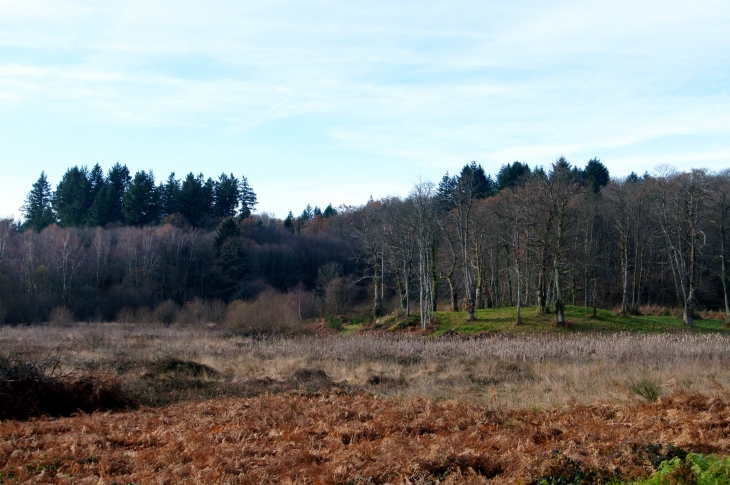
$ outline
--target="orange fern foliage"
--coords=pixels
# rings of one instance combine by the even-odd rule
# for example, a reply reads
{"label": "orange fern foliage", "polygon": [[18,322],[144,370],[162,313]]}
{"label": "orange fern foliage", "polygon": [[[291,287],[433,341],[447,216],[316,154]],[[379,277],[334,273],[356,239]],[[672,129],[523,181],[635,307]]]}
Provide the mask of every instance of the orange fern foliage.
{"label": "orange fern foliage", "polygon": [[724,454],[730,447],[726,426],[730,419],[730,406],[723,400],[695,394],[675,394],[646,405],[597,403],[589,406],[576,406],[566,411],[486,411],[478,405],[455,401],[437,403],[421,398],[406,400],[333,394],[318,395],[265,395],[250,399],[223,399],[174,405],[160,409],[145,408],[130,412],[85,414],[56,420],[41,418],[27,422],[7,421],[0,423],[0,476],[7,483],[208,483],[212,484],[299,483],[324,484],[367,483],[525,483],[550,473],[564,460],[626,479],[645,476],[652,470],[646,454],[636,453],[651,443],[676,446],[686,450]]}

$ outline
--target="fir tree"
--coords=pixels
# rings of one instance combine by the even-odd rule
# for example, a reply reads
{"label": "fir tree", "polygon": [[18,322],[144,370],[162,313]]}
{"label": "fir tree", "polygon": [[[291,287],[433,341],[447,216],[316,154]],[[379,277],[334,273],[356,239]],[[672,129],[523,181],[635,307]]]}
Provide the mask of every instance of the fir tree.
{"label": "fir tree", "polygon": [[214,184],[212,180],[204,181],[204,177],[202,173],[196,177],[190,172],[186,177],[181,186],[179,202],[179,212],[187,219],[189,223],[195,227],[200,227],[207,220],[209,220],[212,208],[213,196],[213,188]]}
{"label": "fir tree", "polygon": [[337,215],[337,210],[332,207],[331,202],[325,209],[322,214],[324,218],[329,218],[334,216]]}
{"label": "fir tree", "polygon": [[28,228],[38,232],[55,222],[55,218],[51,206],[51,200],[52,196],[51,187],[47,180],[44,170],[37,181],[32,185],[32,189],[27,196],[21,210],[25,218],[22,228],[24,229]]}
{"label": "fir tree", "polygon": [[110,204],[108,220],[109,223],[116,222],[122,222],[125,220],[124,205],[124,199],[131,182],[131,178],[129,170],[125,165],[121,165],[118,162],[110,168],[107,174],[107,182],[110,187]]}
{"label": "fir tree", "polygon": [[79,168],[76,166],[66,171],[57,187],[52,199],[52,205],[61,226],[68,227],[85,225],[88,214],[88,211],[93,201],[92,197],[91,186],[86,167]]}
{"label": "fir tree", "polygon": [[230,177],[223,172],[215,184],[214,193],[214,206],[213,213],[215,217],[231,217],[236,215],[236,211],[239,204],[240,192],[239,183],[238,179],[231,174]]}
{"label": "fir tree", "polygon": [[152,224],[157,221],[159,213],[159,200],[155,184],[153,172],[150,170],[149,174],[144,171],[138,172],[135,175],[124,198],[124,211],[126,223],[130,225],[142,226]]}
{"label": "fir tree", "polygon": [[179,181],[175,177],[175,172],[172,172],[169,176],[165,184],[160,187],[160,194],[161,212],[164,217],[166,217],[179,212],[179,206],[181,186]]}
{"label": "fir tree", "polygon": [[230,238],[237,237],[240,235],[240,230],[238,225],[232,217],[228,217],[221,223],[214,239],[214,243],[218,249],[224,244],[226,240]]}
{"label": "fir tree", "polygon": [[248,183],[246,177],[242,177],[240,183],[240,197],[241,207],[239,217],[242,219],[248,218],[253,212],[257,203],[257,198],[255,193]]}

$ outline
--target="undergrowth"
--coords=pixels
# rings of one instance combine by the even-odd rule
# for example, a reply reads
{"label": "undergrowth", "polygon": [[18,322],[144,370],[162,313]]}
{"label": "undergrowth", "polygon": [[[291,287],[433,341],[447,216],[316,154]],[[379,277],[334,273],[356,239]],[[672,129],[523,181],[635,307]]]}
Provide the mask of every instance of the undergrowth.
{"label": "undergrowth", "polygon": [[712,455],[706,455],[690,453],[683,457],[676,457],[661,464],[651,478],[632,482],[632,485],[663,485],[667,484],[686,485],[725,485],[730,484],[730,457],[722,458]]}

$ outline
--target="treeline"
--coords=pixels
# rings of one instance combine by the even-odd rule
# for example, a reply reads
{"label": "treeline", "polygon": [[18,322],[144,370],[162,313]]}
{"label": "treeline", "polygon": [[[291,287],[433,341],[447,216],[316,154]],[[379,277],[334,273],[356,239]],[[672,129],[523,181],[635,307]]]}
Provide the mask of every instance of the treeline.
{"label": "treeline", "polygon": [[153,172],[139,171],[132,177],[127,166],[116,163],[105,175],[98,163],[90,170],[85,167],[74,167],[67,170],[53,192],[44,171],[33,185],[21,209],[24,219],[22,229],[31,229],[38,232],[52,224],[57,224],[63,227],[94,227],[115,224],[138,226],[154,225],[168,218],[177,225],[189,224],[193,227],[211,227],[224,218],[236,216],[242,219],[249,217],[257,204],[256,194],[248,184],[246,177],[237,178],[232,174],[221,174],[217,180],[190,173],[182,180],[176,179],[173,171],[164,183],[156,185]]}
{"label": "treeline", "polygon": [[265,216],[254,216],[241,220],[229,218],[215,230],[181,227],[170,224],[143,227],[117,226],[102,228],[48,226],[40,232],[22,231],[10,220],[0,221],[0,319],[10,323],[29,323],[47,321],[60,308],[80,320],[111,321],[143,309],[148,312],[161,311],[158,318],[169,323],[170,314],[186,306],[200,306],[216,301],[250,300],[268,289],[284,292],[297,287],[303,292],[316,288],[319,268],[336,261],[337,272],[353,273],[352,249],[346,241],[327,232],[315,233],[305,231],[295,234],[283,228],[281,221],[268,220]]}
{"label": "treeline", "polygon": [[572,167],[562,156],[547,169],[533,170],[518,162],[503,167],[498,176],[498,192],[494,194],[479,165],[466,165],[457,176],[446,175],[438,184],[418,183],[407,198],[392,198],[371,202],[352,214],[357,220],[353,227],[362,260],[368,263],[370,279],[374,282],[373,313],[383,313],[383,286],[392,285],[406,307],[415,299],[423,326],[433,321],[436,306],[445,301],[452,310],[462,309],[473,319],[475,308],[517,306],[517,323],[521,323],[520,306],[534,304],[539,312],[554,314],[557,325],[565,325],[565,304],[612,307],[624,314],[655,310],[659,307],[681,307],[685,323],[692,326],[698,307],[723,310],[728,318],[730,305],[727,270],[728,230],[730,223],[730,171],[715,173],[703,170],[680,172],[661,167],[653,177],[648,174],[610,180],[607,168],[594,158],[583,169]]}
{"label": "treeline", "polygon": [[[494,178],[473,162],[454,175],[446,174],[438,184],[419,182],[408,196],[371,200],[361,207],[307,208],[297,218],[291,213],[283,220],[250,214],[256,197],[243,179],[223,175],[216,181],[190,175],[179,184],[172,175],[166,184],[155,185],[150,174],[137,173],[119,197],[114,182],[124,168],[116,165],[102,179],[91,175],[101,169],[70,169],[54,193],[43,186],[43,175],[26,200],[26,218],[21,225],[8,220],[0,223],[0,314],[7,323],[45,321],[55,309],[63,308],[78,319],[112,320],[142,309],[165,319],[165,308],[252,299],[270,289],[285,294],[300,318],[358,313],[379,316],[400,307],[407,313],[417,311],[424,326],[432,322],[436,308],[465,311],[473,318],[476,308],[518,306],[531,305],[541,312],[553,313],[557,324],[565,324],[564,308],[567,304],[614,308],[625,314],[667,307],[682,307],[685,323],[692,325],[697,309],[718,309],[729,314],[727,259],[730,218],[730,172],[712,173],[703,169],[679,172],[664,168],[651,175],[611,179],[605,166],[595,158],[580,168],[561,158],[546,168],[533,168],[519,162],[504,165]],[[154,216],[142,221],[137,212],[132,187],[146,185],[156,200]],[[103,225],[91,218],[103,187],[115,196],[108,207],[120,207]],[[50,226],[38,227],[28,208],[40,198]],[[86,218],[65,200],[86,200]],[[67,196],[73,186],[86,196]]]}

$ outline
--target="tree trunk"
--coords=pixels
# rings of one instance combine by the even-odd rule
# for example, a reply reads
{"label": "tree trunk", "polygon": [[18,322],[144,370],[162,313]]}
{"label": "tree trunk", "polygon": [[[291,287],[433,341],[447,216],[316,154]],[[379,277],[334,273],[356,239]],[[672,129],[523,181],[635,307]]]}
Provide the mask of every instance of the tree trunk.
{"label": "tree trunk", "polygon": [[457,312],[459,311],[458,300],[457,290],[452,278],[449,274],[446,278],[449,285],[451,302],[452,311]]}
{"label": "tree trunk", "polygon": [[522,288],[520,276],[520,264],[519,259],[515,266],[517,274],[517,320],[514,325],[522,325]]}
{"label": "tree trunk", "polygon": [[629,297],[628,293],[629,285],[629,278],[628,257],[627,250],[624,243],[621,260],[623,268],[623,291],[621,311],[622,315],[625,316],[629,313]]}
{"label": "tree trunk", "polygon": [[374,273],[373,280],[374,295],[373,308],[373,315],[377,318],[382,316],[383,312],[381,294],[380,281],[380,277],[378,274],[378,263],[376,258],[373,269]]}
{"label": "tree trunk", "polygon": [[694,294],[695,292],[694,287],[690,287],[688,297],[685,303],[683,315],[683,320],[685,324],[689,326],[693,326],[694,322]]}
{"label": "tree trunk", "polygon": [[560,279],[560,270],[559,266],[556,261],[555,266],[555,285],[554,283],[555,301],[556,325],[561,326],[565,326],[564,304],[562,294]]}
{"label": "tree trunk", "polygon": [[730,299],[728,279],[726,268],[725,236],[725,232],[724,228],[721,232],[721,278],[723,287],[725,308],[725,324],[730,326]]}
{"label": "tree trunk", "polygon": [[539,265],[538,275],[537,294],[537,312],[541,314],[547,314],[547,300],[545,265],[546,261],[545,252],[545,247],[543,246],[541,258]]}
{"label": "tree trunk", "polygon": [[404,259],[404,273],[405,295],[405,300],[406,316],[410,318],[410,304],[409,295],[410,297],[409,278],[408,263]]}
{"label": "tree trunk", "polygon": [[430,316],[429,320],[432,320],[433,315],[437,310],[439,279],[436,272],[437,249],[435,241],[431,243],[430,266],[430,275],[431,285],[430,289],[431,293],[430,297],[431,303],[431,309]]}

